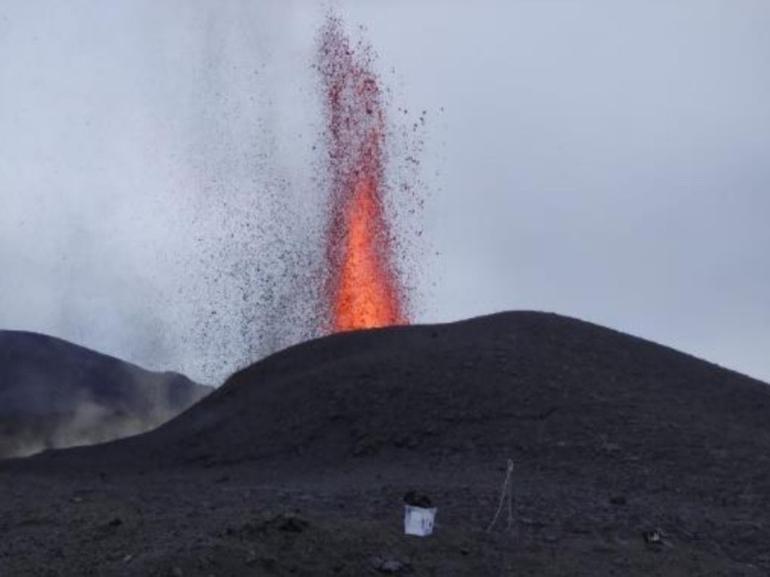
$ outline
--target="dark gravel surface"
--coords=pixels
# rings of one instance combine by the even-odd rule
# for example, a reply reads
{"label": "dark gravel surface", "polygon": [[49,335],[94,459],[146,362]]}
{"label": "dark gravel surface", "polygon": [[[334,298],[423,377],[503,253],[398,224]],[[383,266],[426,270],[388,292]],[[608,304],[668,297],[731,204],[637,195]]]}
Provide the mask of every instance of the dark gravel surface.
{"label": "dark gravel surface", "polygon": [[[522,312],[501,314],[448,325],[408,327],[338,335],[292,347],[236,374],[215,393],[155,432],[101,446],[48,453],[32,459],[0,462],[0,575],[428,575],[768,575],[770,569],[770,389],[767,385],[672,350],[601,327],[555,315]],[[424,539],[402,535],[402,496],[412,489],[428,495],[439,510],[435,535]],[[508,528],[505,513],[492,531],[485,531],[495,512],[508,458],[514,459],[512,524]]]}

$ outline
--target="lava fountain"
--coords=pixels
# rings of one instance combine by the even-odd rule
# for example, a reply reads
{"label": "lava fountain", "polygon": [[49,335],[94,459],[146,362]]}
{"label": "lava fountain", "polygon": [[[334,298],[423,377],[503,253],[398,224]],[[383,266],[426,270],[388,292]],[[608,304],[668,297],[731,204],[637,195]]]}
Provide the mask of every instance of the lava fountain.
{"label": "lava fountain", "polygon": [[404,299],[404,289],[393,263],[392,244],[383,195],[387,192],[384,180],[386,124],[382,95],[377,76],[372,72],[370,50],[365,44],[352,47],[339,19],[329,16],[321,34],[319,69],[322,76],[325,99],[327,159],[330,192],[329,221],[327,230],[325,295],[330,330],[336,332],[408,323]]}

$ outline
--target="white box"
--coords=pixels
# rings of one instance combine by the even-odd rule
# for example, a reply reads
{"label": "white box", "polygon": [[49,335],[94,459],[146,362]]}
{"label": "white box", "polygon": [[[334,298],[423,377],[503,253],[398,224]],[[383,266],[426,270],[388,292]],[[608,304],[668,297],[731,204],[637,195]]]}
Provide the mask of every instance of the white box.
{"label": "white box", "polygon": [[433,531],[435,517],[437,508],[425,508],[405,505],[404,528],[405,534],[419,536],[423,537],[431,535]]}

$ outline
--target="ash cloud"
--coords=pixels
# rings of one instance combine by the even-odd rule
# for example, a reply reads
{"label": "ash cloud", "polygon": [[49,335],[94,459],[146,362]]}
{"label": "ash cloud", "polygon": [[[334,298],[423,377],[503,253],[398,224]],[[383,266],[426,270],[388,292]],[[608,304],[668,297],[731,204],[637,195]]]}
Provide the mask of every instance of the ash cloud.
{"label": "ash cloud", "polygon": [[303,22],[293,7],[274,3],[231,2],[224,5],[173,2],[161,8],[151,2],[105,4],[80,1],[82,12],[51,4],[51,19],[44,19],[22,2],[3,6],[4,35],[0,42],[4,54],[16,54],[2,69],[4,84],[15,88],[0,95],[0,130],[16,139],[0,143],[0,173],[4,210],[0,212],[0,259],[7,274],[0,275],[0,325],[50,333],[156,368],[172,367],[205,382],[216,383],[240,365],[311,334],[319,230],[314,218],[317,199],[312,180],[314,94],[303,94],[302,82],[308,78],[312,37],[305,48],[284,35]]}
{"label": "ash cloud", "polygon": [[[0,178],[6,210],[0,213],[0,258],[9,275],[0,276],[0,325],[54,334],[154,369],[174,368],[201,382],[217,384],[234,370],[276,350],[318,334],[324,257],[325,198],[323,97],[318,91],[316,71],[317,32],[326,10],[303,10],[297,2],[170,3],[161,7],[149,2],[103,4],[84,1],[78,17],[53,4],[50,22],[19,1],[6,6],[8,35],[1,42],[17,55],[5,72],[17,91],[1,95],[0,127],[5,135],[19,133],[17,141],[0,143]],[[390,139],[396,167],[398,140]]]}
{"label": "ash cloud", "polygon": [[[551,310],[581,317],[659,341],[761,378],[770,379],[767,287],[770,283],[767,152],[770,148],[770,85],[766,71],[770,10],[763,0],[618,5],[612,2],[394,2],[336,2],[346,22],[364,23],[384,69],[395,68],[411,119],[427,108],[431,123],[419,172],[431,182],[422,234],[431,241],[414,282],[417,321],[450,320],[503,309]],[[92,0],[32,3],[10,0],[0,6],[0,119],[0,325],[50,332],[152,367],[171,367],[215,384],[230,370],[283,343],[283,334],[272,329],[286,310],[298,311],[315,297],[308,289],[319,226],[311,216],[318,188],[314,147],[322,119],[309,68],[324,10],[307,2],[99,2]],[[260,296],[234,305],[245,277],[257,273],[243,263],[286,262],[283,253],[299,260],[298,292],[276,275],[259,275]],[[228,249],[228,233],[256,222],[255,240]],[[288,323],[293,341],[305,333],[302,323]],[[261,195],[272,195],[285,204],[270,205]],[[222,317],[206,321],[213,307]],[[275,304],[265,313],[259,299]],[[282,245],[269,240],[277,229]]]}

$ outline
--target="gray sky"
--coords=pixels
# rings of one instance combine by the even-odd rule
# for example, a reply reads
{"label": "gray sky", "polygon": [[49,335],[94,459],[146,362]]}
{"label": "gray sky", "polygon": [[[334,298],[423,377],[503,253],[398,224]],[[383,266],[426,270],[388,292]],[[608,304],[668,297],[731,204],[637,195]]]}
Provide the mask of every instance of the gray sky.
{"label": "gray sky", "polygon": [[[551,0],[514,1],[351,0],[336,3],[354,37],[360,24],[377,52],[383,80],[392,90],[391,106],[428,112],[421,166],[426,246],[417,247],[419,321],[452,320],[505,309],[541,309],[572,315],[643,336],[770,381],[770,226],[770,4],[764,0],[627,1]],[[311,66],[324,9],[314,1],[5,0],[0,13],[0,326],[52,333],[154,368],[177,368],[210,382],[276,346],[301,338],[305,282],[284,280],[317,259],[318,140],[322,125],[317,81]],[[293,329],[285,336],[277,327],[288,318]]]}

